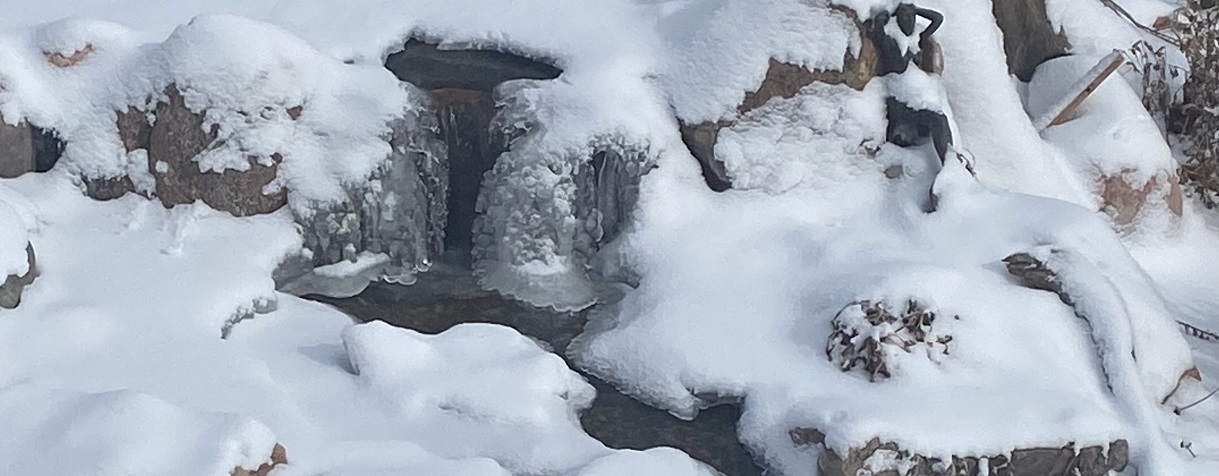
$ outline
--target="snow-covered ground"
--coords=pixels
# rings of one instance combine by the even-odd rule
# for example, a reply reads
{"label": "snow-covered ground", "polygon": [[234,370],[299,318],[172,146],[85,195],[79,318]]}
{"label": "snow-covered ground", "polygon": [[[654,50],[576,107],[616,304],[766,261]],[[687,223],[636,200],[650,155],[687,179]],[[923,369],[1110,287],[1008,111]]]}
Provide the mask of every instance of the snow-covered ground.
{"label": "snow-covered ground", "polygon": [[[1069,123],[1038,132],[1031,119],[1111,48],[1127,48],[1140,33],[1094,1],[1048,0],[1050,19],[1071,37],[1077,57],[1046,64],[1030,86],[1009,77],[990,1],[920,1],[943,13],[944,74],[925,78],[956,126],[956,147],[972,156],[976,178],[951,156],[942,170],[928,146],[905,149],[884,143],[886,81],[874,81],[863,91],[817,83],[737,117],[736,104],[762,81],[770,58],[814,68],[837,68],[861,47],[848,16],[817,0],[512,0],[304,2],[17,2],[0,16],[0,113],[60,130],[68,146],[56,170],[0,181],[0,278],[26,272],[26,241],[37,251],[37,278],[15,310],[0,310],[0,474],[221,474],[266,463],[276,442],[287,448],[289,462],[276,475],[454,474],[651,475],[713,474],[677,449],[610,450],[581,429],[577,415],[596,398],[592,387],[555,355],[511,328],[469,324],[435,335],[353,321],[333,308],[276,292],[271,272],[304,244],[291,213],[341,196],[385,159],[388,121],[417,105],[414,88],[401,86],[380,63],[411,34],[552,58],[565,72],[556,82],[519,84],[513,99],[528,100],[538,125],[531,152],[504,156],[537,180],[524,185],[553,188],[563,178],[557,161],[609,135],[647,152],[659,167],[644,177],[633,224],[610,250],[638,286],[621,288],[622,301],[602,304],[570,353],[575,362],[649,404],[692,418],[710,396],[744,398],[739,437],[763,462],[782,474],[808,474],[819,451],[791,442],[794,428],[817,428],[839,455],[876,437],[927,456],[987,456],[1022,448],[1101,445],[1127,438],[1138,475],[1212,474],[1219,469],[1219,401],[1211,400],[1175,416],[1172,409],[1202,397],[1219,382],[1219,343],[1184,337],[1176,321],[1219,330],[1219,215],[1187,202],[1180,217],[1153,197],[1129,226],[1117,226],[1101,208],[1098,177],[1169,178],[1175,159],[1131,88],[1115,75]],[[144,157],[121,149],[112,111],[154,102],[170,82],[195,86],[187,106],[207,109],[225,144],[200,158],[201,169],[249,168],[248,159],[284,155],[278,186],[292,190],[291,209],[239,219],[199,203],[168,208],[135,194],[103,203],[82,196],[78,176],[134,174]],[[859,300],[901,305],[912,299],[938,314],[933,329],[952,337],[946,354],[892,353],[891,377],[877,383],[826,360],[826,342],[838,312]],[[731,120],[716,148],[737,188],[721,195],[707,190],[677,132],[679,120]],[[1029,252],[1059,267],[1084,321],[1052,293],[1019,287],[1002,266],[1005,256]],[[566,275],[563,242],[531,247],[550,254],[512,269],[511,276]],[[48,65],[43,54],[81,51],[96,50],[67,70]],[[1168,10],[1161,0],[1124,0],[1140,19]],[[299,122],[282,113],[247,114],[268,104],[306,107]],[[554,192],[555,227],[568,227],[569,198]],[[889,1],[841,1],[864,16]],[[520,203],[505,201],[489,214],[520,215]],[[538,288],[587,290],[583,283],[533,283]],[[1203,382],[1178,381],[1195,364]]]}

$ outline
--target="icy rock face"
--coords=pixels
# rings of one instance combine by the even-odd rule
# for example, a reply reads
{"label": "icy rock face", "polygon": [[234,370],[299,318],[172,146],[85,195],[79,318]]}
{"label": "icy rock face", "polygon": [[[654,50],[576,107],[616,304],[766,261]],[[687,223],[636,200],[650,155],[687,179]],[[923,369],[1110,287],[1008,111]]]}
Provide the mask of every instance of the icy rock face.
{"label": "icy rock face", "polygon": [[345,261],[355,263],[361,253],[383,254],[388,258],[379,272],[390,280],[410,282],[415,273],[428,270],[434,257],[444,250],[444,228],[447,212],[445,199],[448,193],[447,149],[438,136],[438,125],[432,105],[420,92],[414,91],[420,106],[392,123],[391,156],[366,183],[348,186],[348,201],[318,206],[305,213],[297,213],[296,220],[301,226],[311,267],[331,265]]}
{"label": "icy rock face", "polygon": [[482,285],[538,306],[550,306],[562,310],[580,309],[595,302],[593,287],[589,279],[596,253],[626,228],[638,197],[638,189],[642,176],[654,167],[654,157],[648,147],[620,137],[606,137],[594,140],[583,148],[554,147],[543,140],[546,126],[532,117],[526,88],[504,90],[506,96],[496,101],[502,106],[492,125],[509,145],[485,178],[477,206],[478,215],[474,224],[474,270]]}

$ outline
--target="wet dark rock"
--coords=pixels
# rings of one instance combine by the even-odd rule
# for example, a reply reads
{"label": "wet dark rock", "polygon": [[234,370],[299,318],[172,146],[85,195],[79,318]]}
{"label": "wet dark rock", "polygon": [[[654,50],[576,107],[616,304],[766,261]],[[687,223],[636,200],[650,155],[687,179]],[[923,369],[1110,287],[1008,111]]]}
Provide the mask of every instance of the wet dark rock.
{"label": "wet dark rock", "polygon": [[20,122],[16,125],[11,125],[7,123],[2,115],[0,115],[0,178],[13,178],[35,169],[35,154],[30,127],[24,122]]}
{"label": "wet dark rock", "polygon": [[23,275],[18,276],[14,275],[7,276],[4,281],[0,284],[0,308],[12,309],[17,307],[20,303],[24,288],[33,283],[37,275],[36,268],[36,259],[34,250],[32,244],[28,244],[26,248],[28,271]]}
{"label": "wet dark rock", "polygon": [[34,152],[34,172],[46,172],[52,169],[59,160],[64,152],[65,145],[54,130],[31,126],[30,130]]}
{"label": "wet dark rock", "polygon": [[993,2],[993,12],[1003,36],[1003,44],[1009,72],[1023,81],[1029,81],[1038,65],[1047,60],[1065,55],[1070,47],[1068,40],[1062,32],[1055,30],[1047,16],[1045,0],[1002,0]]}
{"label": "wet dark rock", "polygon": [[[908,476],[980,476],[983,465],[989,470],[984,474],[996,476],[1037,476],[1056,475],[1101,476],[1125,470],[1129,460],[1129,448],[1126,440],[1118,440],[1109,444],[1107,449],[1100,446],[1077,448],[1071,442],[1059,448],[1039,448],[1017,449],[1005,455],[995,455],[983,458],[954,456],[948,461],[927,457],[904,450],[894,443],[883,443],[878,439],[873,439],[861,448],[852,448],[844,458],[831,449],[822,450],[818,463],[821,476],[854,476],[861,474]],[[814,430],[798,429],[792,432],[794,442],[801,445],[822,443],[824,435]],[[820,440],[805,437],[805,435],[820,436]],[[904,473],[900,468],[909,468]]]}
{"label": "wet dark rock", "polygon": [[390,55],[386,60],[386,67],[400,79],[411,83],[418,87],[426,89],[455,88],[490,92],[500,83],[514,79],[555,79],[563,72],[549,63],[493,50],[473,49],[441,49],[435,44],[431,44],[412,38],[406,44],[404,50]]}

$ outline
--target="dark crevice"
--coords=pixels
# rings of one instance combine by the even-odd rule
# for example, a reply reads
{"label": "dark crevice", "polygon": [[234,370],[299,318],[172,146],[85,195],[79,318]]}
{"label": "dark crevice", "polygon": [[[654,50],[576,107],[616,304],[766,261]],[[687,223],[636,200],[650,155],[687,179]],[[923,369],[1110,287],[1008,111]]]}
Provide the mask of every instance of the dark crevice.
{"label": "dark crevice", "polygon": [[36,127],[30,127],[30,131],[34,152],[34,172],[45,172],[51,170],[61,157],[64,150],[65,144],[52,129],[47,129]]}
{"label": "dark crevice", "polygon": [[504,150],[503,146],[492,138],[490,123],[495,113],[495,106],[491,93],[483,91],[451,88],[431,90],[438,117],[441,136],[448,148],[449,172],[449,195],[447,199],[448,216],[445,231],[445,249],[470,250],[473,236],[472,231],[476,205],[484,174],[492,168],[496,159]]}
{"label": "dark crevice", "polygon": [[492,50],[464,49],[441,49],[436,45],[412,39],[406,43],[404,50],[390,55],[386,61],[386,67],[402,80],[424,89],[456,88],[490,92],[500,83],[515,79],[555,79],[562,73],[560,69],[548,63]]}

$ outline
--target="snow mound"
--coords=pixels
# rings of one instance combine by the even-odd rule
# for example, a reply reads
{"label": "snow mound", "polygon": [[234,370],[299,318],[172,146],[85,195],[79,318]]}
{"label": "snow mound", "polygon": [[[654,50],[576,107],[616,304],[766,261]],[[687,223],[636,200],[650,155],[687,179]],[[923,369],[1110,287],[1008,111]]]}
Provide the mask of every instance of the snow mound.
{"label": "snow mound", "polygon": [[713,476],[717,473],[703,464],[691,459],[681,451],[671,448],[655,448],[644,451],[622,450],[595,460],[577,471],[569,474],[572,476],[608,476],[633,475],[698,476]]}
{"label": "snow mound", "polygon": [[5,422],[5,444],[0,445],[0,459],[5,462],[5,471],[14,474],[86,474],[100,476],[175,474],[187,476],[227,476],[236,468],[255,469],[269,460],[277,438],[264,424],[229,414],[191,412],[149,395],[124,390],[102,393],[85,393],[53,390],[31,384],[18,384],[0,388],[0,420]]}
{"label": "snow mound", "polygon": [[[488,456],[515,472],[542,472],[569,469],[603,451],[604,447],[582,432],[576,413],[591,404],[596,391],[558,357],[509,327],[486,324],[462,324],[436,335],[427,335],[375,321],[344,330],[342,339],[353,368],[362,382],[383,395],[415,426],[431,429],[424,447],[451,457]],[[538,467],[544,461],[553,466]]]}

